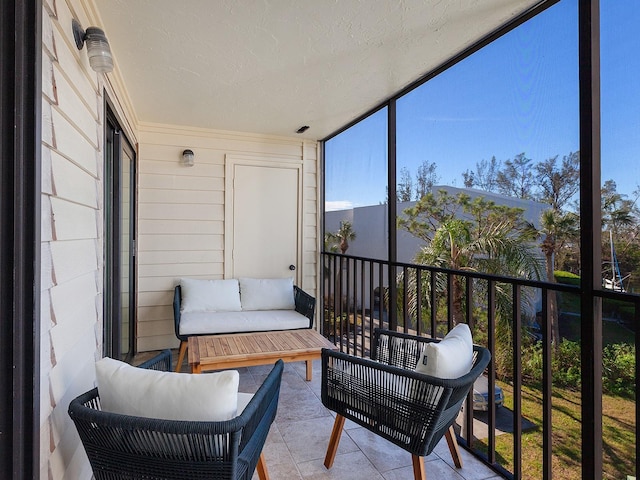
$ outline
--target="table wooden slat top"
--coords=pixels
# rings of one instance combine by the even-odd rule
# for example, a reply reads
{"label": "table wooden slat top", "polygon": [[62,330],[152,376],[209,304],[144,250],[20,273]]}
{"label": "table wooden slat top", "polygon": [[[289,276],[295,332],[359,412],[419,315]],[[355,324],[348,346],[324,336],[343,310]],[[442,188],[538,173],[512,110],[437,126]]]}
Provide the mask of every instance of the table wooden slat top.
{"label": "table wooden slat top", "polygon": [[286,362],[303,361],[307,362],[307,380],[311,380],[311,360],[320,358],[322,348],[337,350],[336,346],[313,329],[292,330],[199,336],[188,337],[188,361],[191,367],[192,373],[199,373],[210,370],[225,369],[268,364],[280,359]]}

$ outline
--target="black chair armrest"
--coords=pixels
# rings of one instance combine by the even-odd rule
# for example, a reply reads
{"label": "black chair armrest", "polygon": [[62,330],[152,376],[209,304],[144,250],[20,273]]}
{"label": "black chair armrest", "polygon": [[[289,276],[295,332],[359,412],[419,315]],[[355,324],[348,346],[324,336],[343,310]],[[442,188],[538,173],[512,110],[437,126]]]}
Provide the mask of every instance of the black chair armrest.
{"label": "black chair armrest", "polygon": [[172,353],[170,349],[167,349],[150,359],[137,366],[141,368],[162,371],[172,371]]}
{"label": "black chair armrest", "polygon": [[265,380],[238,418],[242,426],[242,437],[239,447],[239,460],[248,462],[250,471],[254,470],[277,411],[281,381],[284,364],[282,360],[278,360]]}
{"label": "black chair armrest", "polygon": [[299,313],[305,316],[309,319],[309,328],[312,328],[313,324],[315,305],[316,301],[314,297],[310,295],[298,287],[294,285],[294,294],[295,310]]}
{"label": "black chair armrest", "polygon": [[177,285],[174,290],[173,310],[174,312],[174,328],[176,337],[181,341],[187,341],[188,337],[184,335],[180,335],[179,331],[181,314],[181,286]]}

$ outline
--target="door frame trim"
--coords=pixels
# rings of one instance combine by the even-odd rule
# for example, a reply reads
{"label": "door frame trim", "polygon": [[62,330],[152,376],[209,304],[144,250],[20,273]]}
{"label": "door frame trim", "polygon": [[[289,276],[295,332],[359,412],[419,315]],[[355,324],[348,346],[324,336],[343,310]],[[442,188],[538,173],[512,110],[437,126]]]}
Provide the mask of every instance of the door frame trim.
{"label": "door frame trim", "polygon": [[284,168],[297,170],[298,177],[297,194],[298,199],[297,212],[297,226],[296,230],[297,238],[296,267],[294,280],[298,285],[303,277],[304,266],[302,261],[303,239],[303,181],[303,159],[288,159],[280,157],[250,156],[249,155],[227,154],[225,158],[225,195],[224,218],[224,278],[233,278],[234,218],[234,182],[236,166],[250,166],[266,168]]}
{"label": "door frame trim", "polygon": [[2,320],[0,324],[0,455],[0,471],[9,478],[17,480],[37,478],[40,470],[40,358],[41,222],[42,80],[42,2],[38,0],[3,0],[0,6],[0,255],[0,275],[3,287],[0,297]]}

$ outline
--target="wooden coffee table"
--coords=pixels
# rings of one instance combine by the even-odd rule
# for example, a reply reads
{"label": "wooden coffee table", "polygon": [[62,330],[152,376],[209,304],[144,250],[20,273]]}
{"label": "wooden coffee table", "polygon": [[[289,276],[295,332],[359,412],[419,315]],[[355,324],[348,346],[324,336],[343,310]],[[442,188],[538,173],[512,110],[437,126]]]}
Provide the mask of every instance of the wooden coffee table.
{"label": "wooden coffee table", "polygon": [[192,373],[201,373],[205,371],[269,364],[281,359],[286,362],[306,361],[306,380],[310,381],[312,377],[312,360],[320,358],[322,348],[337,350],[336,346],[313,329],[293,330],[199,336],[192,336],[188,338],[188,359]]}

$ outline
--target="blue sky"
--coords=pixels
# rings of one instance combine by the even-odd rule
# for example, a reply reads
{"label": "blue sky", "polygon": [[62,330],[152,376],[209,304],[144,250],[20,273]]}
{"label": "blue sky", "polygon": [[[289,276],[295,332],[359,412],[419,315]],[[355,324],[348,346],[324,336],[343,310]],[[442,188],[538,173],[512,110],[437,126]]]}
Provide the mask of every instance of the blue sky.
{"label": "blue sky", "polygon": [[[436,162],[439,183],[463,187],[462,172],[475,168],[477,162],[494,156],[502,162],[522,152],[537,162],[556,155],[562,156],[579,149],[578,59],[577,0],[564,0],[404,97],[397,102],[397,143],[398,171],[404,166],[414,175],[422,161]],[[639,87],[640,61],[640,37],[634,31],[640,20],[640,3],[636,0],[604,1],[601,8],[602,32],[601,45],[602,97],[602,178],[616,181],[619,192],[631,194],[640,182],[640,101]],[[386,199],[386,109],[328,142],[326,146],[327,158],[326,196],[328,209],[377,204]]]}

